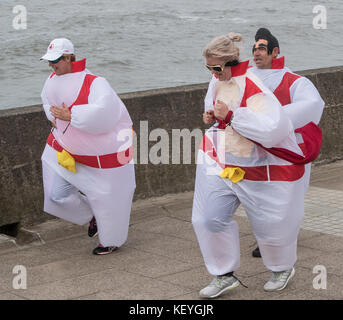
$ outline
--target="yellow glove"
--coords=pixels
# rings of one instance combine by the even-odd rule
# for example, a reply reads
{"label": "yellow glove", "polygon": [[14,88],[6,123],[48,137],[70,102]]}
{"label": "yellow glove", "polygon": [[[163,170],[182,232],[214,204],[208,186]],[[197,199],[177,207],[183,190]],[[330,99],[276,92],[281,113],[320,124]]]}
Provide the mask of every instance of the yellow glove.
{"label": "yellow glove", "polygon": [[61,151],[63,152],[57,152],[57,160],[59,164],[68,170],[73,172],[76,173],[75,164],[75,160],[67,151],[63,150]]}
{"label": "yellow glove", "polygon": [[233,167],[235,168],[229,167],[227,167],[222,171],[220,175],[222,178],[226,178],[230,180],[234,183],[236,183],[240,181],[244,178],[245,172],[244,170],[238,167]]}

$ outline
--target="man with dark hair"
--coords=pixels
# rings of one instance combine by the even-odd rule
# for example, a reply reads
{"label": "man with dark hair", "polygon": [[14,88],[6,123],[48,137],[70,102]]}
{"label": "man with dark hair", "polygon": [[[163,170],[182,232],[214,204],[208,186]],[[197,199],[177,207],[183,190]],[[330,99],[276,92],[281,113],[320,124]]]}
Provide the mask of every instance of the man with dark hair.
{"label": "man with dark hair", "polygon": [[[260,28],[257,32],[255,36],[255,43],[252,50],[254,57],[254,60],[257,67],[263,69],[270,69],[271,67],[272,59],[277,57],[280,52],[279,44],[277,39],[271,34],[269,30],[264,28]],[[263,52],[267,52],[268,55],[262,54]],[[256,58],[255,56],[256,52]]]}
{"label": "man with dark hair", "polygon": [[[324,108],[324,103],[314,85],[306,78],[291,72],[291,70],[284,66],[284,57],[276,58],[280,52],[279,42],[271,33],[267,28],[261,28],[256,32],[255,41],[252,51],[256,67],[249,69],[261,79],[264,84],[273,92],[281,104],[284,111],[293,123],[299,145],[304,151],[306,148],[302,134],[306,125],[312,122],[318,125]],[[274,274],[267,285],[266,290],[279,290],[278,286],[280,281],[276,280],[280,274],[280,272]],[[309,186],[311,163],[305,164],[305,172],[304,187],[306,192]],[[254,257],[262,257],[258,246],[252,253]],[[307,130],[307,133],[312,134],[311,130]]]}

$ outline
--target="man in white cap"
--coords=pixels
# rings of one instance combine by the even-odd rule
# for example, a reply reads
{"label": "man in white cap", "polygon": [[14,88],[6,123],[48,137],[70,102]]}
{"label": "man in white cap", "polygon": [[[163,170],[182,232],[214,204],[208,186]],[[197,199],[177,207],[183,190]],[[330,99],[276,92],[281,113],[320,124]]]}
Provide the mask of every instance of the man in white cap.
{"label": "man in white cap", "polygon": [[76,61],[74,53],[74,47],[70,40],[63,38],[52,40],[49,45],[46,53],[41,59],[48,61],[53,71],[45,82],[41,95],[44,110],[48,119],[52,122],[53,128],[48,138],[42,157],[44,192],[44,211],[53,215],[80,225],[90,222],[88,235],[92,237],[99,233],[99,245],[93,250],[93,254],[100,255],[111,253],[125,242],[127,238],[132,201],[135,188],[135,179],[132,146],[132,122],[126,107],[105,79],[91,74],[86,68],[86,59]]}

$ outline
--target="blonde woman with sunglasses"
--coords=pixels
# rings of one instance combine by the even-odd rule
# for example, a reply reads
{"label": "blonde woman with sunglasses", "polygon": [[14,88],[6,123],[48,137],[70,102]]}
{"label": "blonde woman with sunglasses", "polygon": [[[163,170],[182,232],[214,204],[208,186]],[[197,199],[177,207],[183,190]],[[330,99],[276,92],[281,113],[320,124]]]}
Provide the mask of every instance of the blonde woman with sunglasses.
{"label": "blonde woman with sunglasses", "polygon": [[240,203],[244,207],[260,248],[264,264],[271,272],[271,277],[264,287],[266,291],[283,290],[293,276],[296,259],[297,237],[304,210],[304,164],[293,164],[293,158],[303,159],[303,154],[296,141],[293,125],[288,116],[284,113],[278,100],[249,69],[249,61],[240,62],[240,51],[235,43],[243,40],[239,34],[232,33],[228,35],[215,38],[203,50],[206,68],[216,77],[215,81],[211,81],[205,100],[204,123],[213,125],[206,131],[198,153],[192,220],[193,225],[208,272],[214,277],[211,283],[199,292],[202,298],[215,298],[239,286],[240,282],[233,273],[240,268],[240,250],[238,224],[232,218]]}

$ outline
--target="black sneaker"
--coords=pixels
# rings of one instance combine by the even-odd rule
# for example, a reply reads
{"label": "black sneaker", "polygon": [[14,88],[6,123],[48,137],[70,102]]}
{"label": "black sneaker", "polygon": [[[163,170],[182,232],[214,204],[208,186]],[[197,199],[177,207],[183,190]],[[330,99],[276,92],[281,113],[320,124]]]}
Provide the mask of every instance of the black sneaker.
{"label": "black sneaker", "polygon": [[255,257],[261,257],[261,255],[259,247],[256,248],[256,249],[252,251],[252,256]]}
{"label": "black sneaker", "polygon": [[98,233],[98,231],[95,217],[93,217],[90,222],[89,225],[88,232],[88,236],[91,237],[95,237]]}
{"label": "black sneaker", "polygon": [[100,243],[99,246],[94,249],[93,252],[94,255],[104,255],[109,254],[118,249],[119,248],[115,246],[103,247]]}

